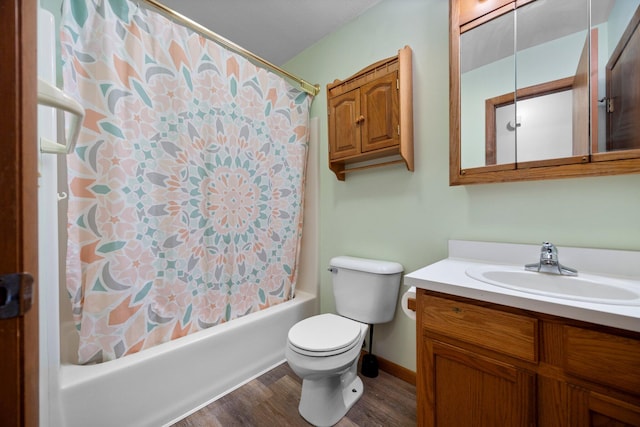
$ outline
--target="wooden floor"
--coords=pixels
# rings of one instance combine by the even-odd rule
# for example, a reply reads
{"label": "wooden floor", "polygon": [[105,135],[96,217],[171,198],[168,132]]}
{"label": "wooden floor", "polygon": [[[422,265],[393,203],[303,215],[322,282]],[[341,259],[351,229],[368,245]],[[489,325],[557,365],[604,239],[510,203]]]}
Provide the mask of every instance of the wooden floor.
{"label": "wooden floor", "polygon": [[[310,426],[298,413],[298,406],[301,388],[301,382],[286,362],[175,424],[174,427],[213,427],[254,426],[259,427]],[[399,427],[416,425],[416,411],[415,386],[381,371],[377,378],[368,378],[360,375],[364,383],[364,394],[336,426],[342,427],[363,426],[390,426]]]}

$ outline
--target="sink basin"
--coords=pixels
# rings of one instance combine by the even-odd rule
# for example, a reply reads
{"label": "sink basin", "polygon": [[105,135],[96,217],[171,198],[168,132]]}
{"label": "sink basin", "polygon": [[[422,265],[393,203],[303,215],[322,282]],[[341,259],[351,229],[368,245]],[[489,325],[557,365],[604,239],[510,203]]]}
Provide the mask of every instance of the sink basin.
{"label": "sink basin", "polygon": [[465,271],[468,277],[493,285],[518,291],[547,296],[603,304],[628,305],[640,305],[640,281],[618,279],[581,273],[577,276],[564,276],[552,274],[527,271],[522,267],[517,267],[493,265],[484,265],[469,268]]}

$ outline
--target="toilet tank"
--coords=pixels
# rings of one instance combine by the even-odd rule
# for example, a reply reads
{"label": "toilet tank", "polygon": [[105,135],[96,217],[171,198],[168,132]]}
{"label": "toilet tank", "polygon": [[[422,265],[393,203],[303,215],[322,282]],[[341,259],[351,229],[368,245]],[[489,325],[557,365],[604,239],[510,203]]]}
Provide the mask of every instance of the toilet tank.
{"label": "toilet tank", "polygon": [[337,314],[368,324],[373,324],[389,322],[393,319],[395,312],[403,269],[401,264],[394,262],[344,256],[331,258],[330,265]]}

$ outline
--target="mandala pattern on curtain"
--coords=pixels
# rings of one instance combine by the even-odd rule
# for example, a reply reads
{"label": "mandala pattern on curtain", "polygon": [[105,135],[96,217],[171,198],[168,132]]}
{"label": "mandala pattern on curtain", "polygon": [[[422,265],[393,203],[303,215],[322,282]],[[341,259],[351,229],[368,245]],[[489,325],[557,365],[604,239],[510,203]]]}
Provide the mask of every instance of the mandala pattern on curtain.
{"label": "mandala pattern on curtain", "polygon": [[69,188],[67,286],[80,339],[79,364],[111,360],[265,308],[293,297],[302,224],[303,193],[311,97],[288,84],[284,79],[261,68],[154,11],[124,0],[93,1],[73,0],[64,2],[61,35],[64,89],[85,107],[86,115],[76,149],[67,159]]}

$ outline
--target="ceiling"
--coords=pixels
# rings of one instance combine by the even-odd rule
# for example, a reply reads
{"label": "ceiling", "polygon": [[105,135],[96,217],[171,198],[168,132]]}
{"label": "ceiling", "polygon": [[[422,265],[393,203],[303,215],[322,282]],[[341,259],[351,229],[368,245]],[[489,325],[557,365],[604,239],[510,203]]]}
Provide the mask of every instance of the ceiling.
{"label": "ceiling", "polygon": [[357,17],[382,0],[162,0],[156,1],[186,16],[249,51],[276,65],[281,65],[321,39]]}

